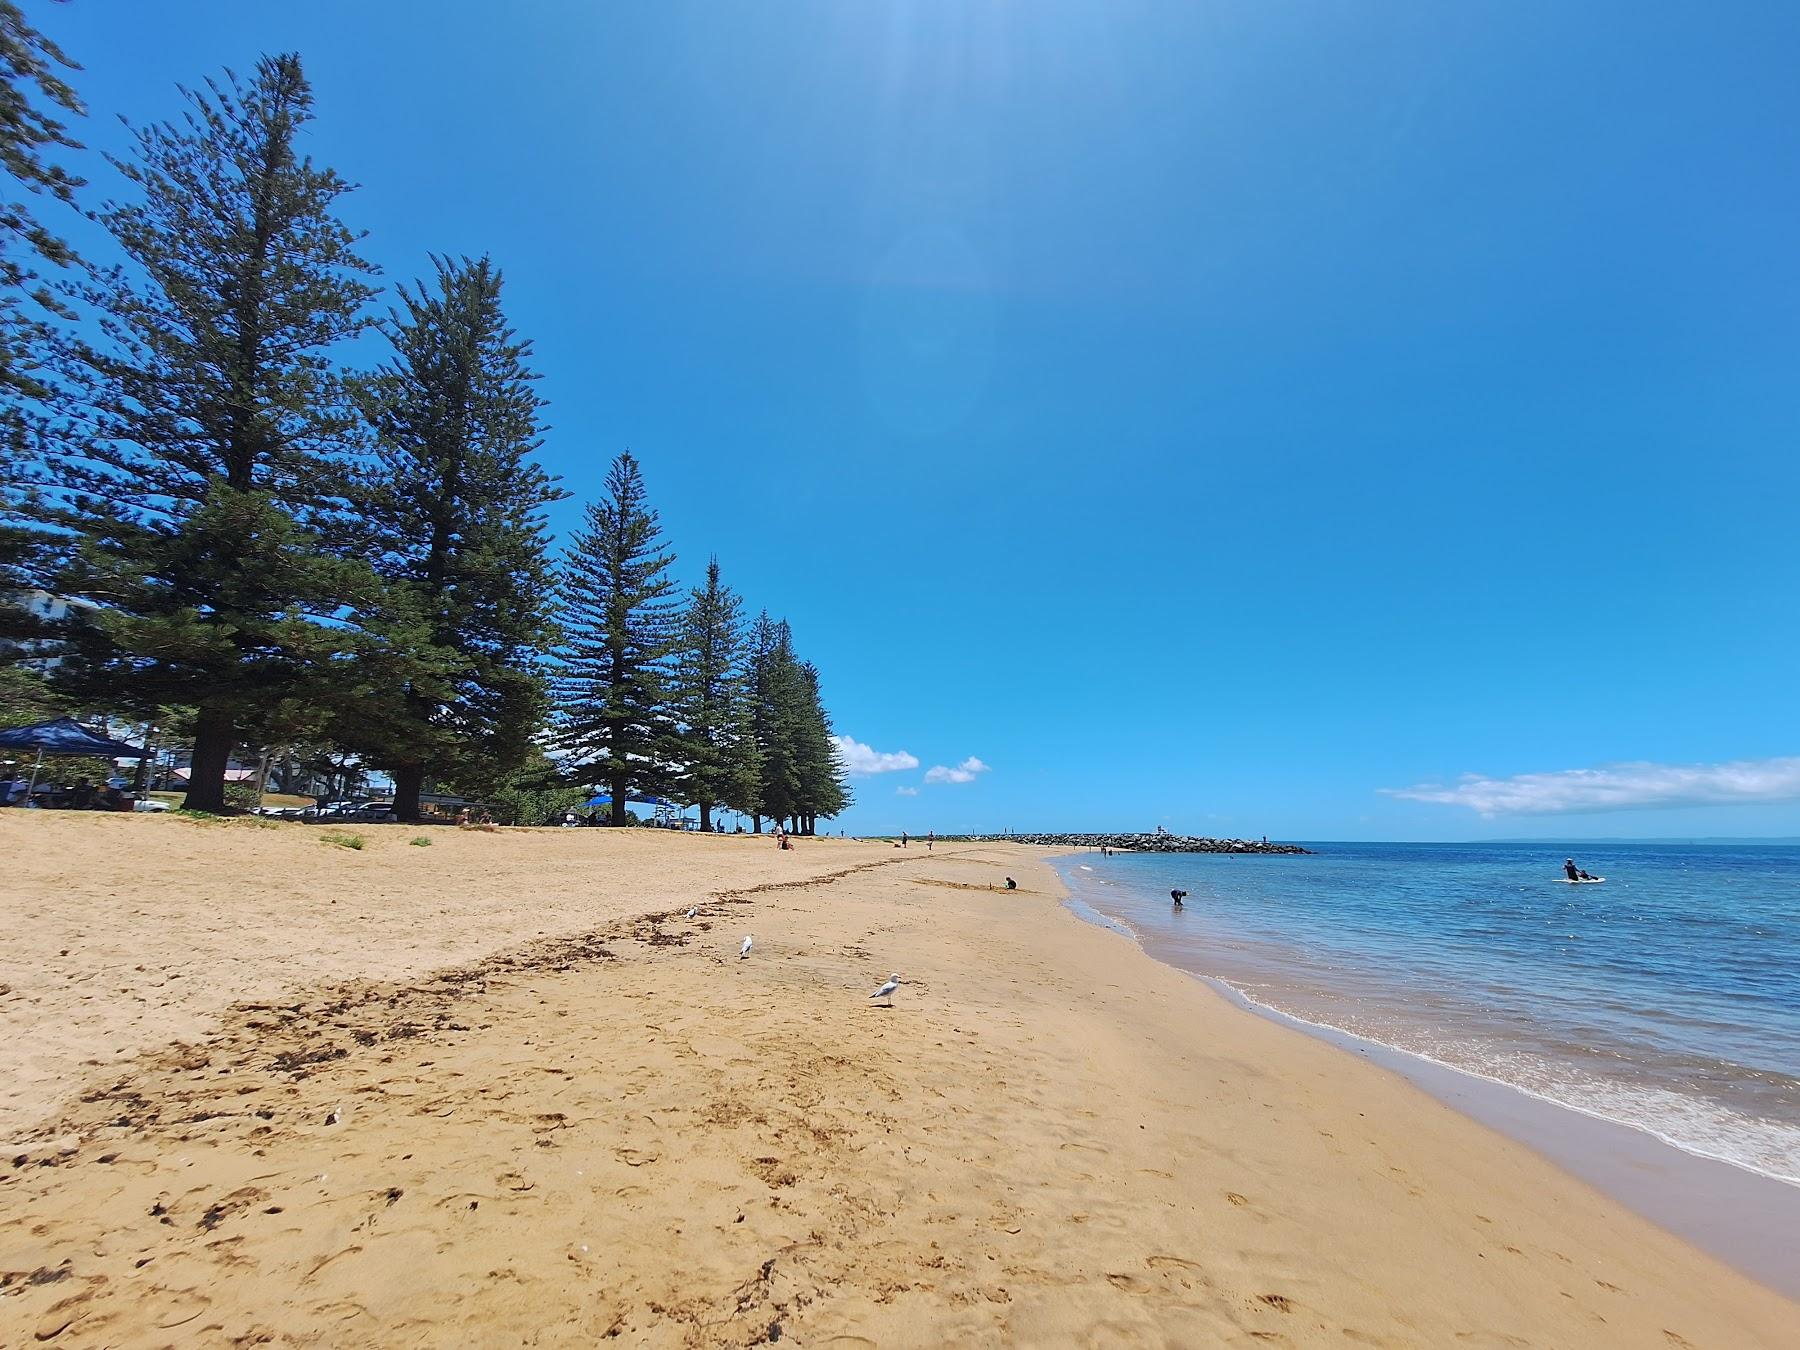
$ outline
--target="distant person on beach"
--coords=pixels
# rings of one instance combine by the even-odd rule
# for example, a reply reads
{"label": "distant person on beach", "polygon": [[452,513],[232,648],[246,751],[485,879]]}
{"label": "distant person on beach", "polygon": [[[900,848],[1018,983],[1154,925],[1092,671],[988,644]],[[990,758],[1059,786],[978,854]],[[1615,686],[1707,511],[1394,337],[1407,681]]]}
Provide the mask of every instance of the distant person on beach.
{"label": "distant person on beach", "polygon": [[1188,894],[1185,890],[1175,889],[1170,892],[1174,906],[1178,908],[1183,907],[1183,903]]}
{"label": "distant person on beach", "polygon": [[908,845],[908,836],[907,831],[903,830],[900,841],[901,847],[906,848]]}
{"label": "distant person on beach", "polygon": [[1009,891],[1016,890],[1016,881],[1008,875],[1005,879],[1005,889]]}
{"label": "distant person on beach", "polygon": [[927,842],[927,846],[928,852],[933,850],[935,839],[935,835],[934,831],[928,831]]}

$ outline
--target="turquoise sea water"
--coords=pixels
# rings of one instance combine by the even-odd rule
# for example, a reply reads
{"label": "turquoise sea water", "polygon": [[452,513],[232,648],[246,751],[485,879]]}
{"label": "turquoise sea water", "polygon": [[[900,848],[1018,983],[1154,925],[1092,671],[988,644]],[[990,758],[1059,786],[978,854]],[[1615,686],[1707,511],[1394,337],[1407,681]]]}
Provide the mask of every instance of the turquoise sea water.
{"label": "turquoise sea water", "polygon": [[[1075,856],[1058,862],[1074,898],[1130,930],[1152,955],[1188,970],[1221,979],[1254,1001],[1311,1022],[1350,1032],[1656,1135],[1677,1147],[1800,1185],[1800,847],[1715,845],[1432,845],[1316,844],[1312,856],[1167,855]],[[1561,862],[1571,851],[1584,869],[1608,879],[1601,887],[1560,884]],[[1172,908],[1170,889],[1191,892],[1183,910]]]}

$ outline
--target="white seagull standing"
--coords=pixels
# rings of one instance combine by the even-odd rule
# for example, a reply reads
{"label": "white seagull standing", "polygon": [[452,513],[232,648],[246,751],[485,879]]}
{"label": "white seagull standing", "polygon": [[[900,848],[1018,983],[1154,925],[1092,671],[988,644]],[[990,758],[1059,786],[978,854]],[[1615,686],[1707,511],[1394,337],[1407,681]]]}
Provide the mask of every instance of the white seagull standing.
{"label": "white seagull standing", "polygon": [[694,919],[697,915],[698,911],[698,906],[692,907],[686,912],[686,918],[690,920]]}
{"label": "white seagull standing", "polygon": [[902,981],[899,973],[893,973],[885,983],[870,995],[871,1000],[885,998],[888,1006],[892,1007],[892,998]]}
{"label": "white seagull standing", "polygon": [[747,958],[751,951],[753,944],[753,936],[747,935],[744,939],[740,951],[740,959]]}

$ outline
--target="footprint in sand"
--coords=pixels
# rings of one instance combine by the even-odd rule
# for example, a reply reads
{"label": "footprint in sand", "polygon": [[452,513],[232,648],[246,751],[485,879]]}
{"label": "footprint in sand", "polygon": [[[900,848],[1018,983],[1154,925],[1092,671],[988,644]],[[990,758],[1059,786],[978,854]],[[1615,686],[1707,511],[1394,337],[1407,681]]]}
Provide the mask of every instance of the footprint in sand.
{"label": "footprint in sand", "polygon": [[1153,1269],[1177,1268],[1198,1271],[1203,1271],[1203,1267],[1198,1263],[1187,1259],[1166,1255],[1159,1254],[1146,1257],[1146,1265]]}
{"label": "footprint in sand", "polygon": [[172,1291],[167,1295],[168,1306],[158,1310],[155,1316],[156,1325],[161,1329],[172,1329],[189,1323],[206,1311],[210,1306],[210,1299],[193,1290]]}

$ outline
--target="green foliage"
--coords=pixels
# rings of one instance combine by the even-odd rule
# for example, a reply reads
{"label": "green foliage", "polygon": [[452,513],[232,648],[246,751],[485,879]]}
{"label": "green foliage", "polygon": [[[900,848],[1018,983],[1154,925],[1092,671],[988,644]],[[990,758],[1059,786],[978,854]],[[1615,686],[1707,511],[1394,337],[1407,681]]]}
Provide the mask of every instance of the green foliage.
{"label": "green foliage", "polygon": [[367,841],[364,836],[357,834],[345,834],[337,832],[328,832],[320,836],[322,843],[357,851],[364,850]]}
{"label": "green foliage", "polygon": [[419,836],[414,838],[409,841],[410,846],[427,847],[432,846],[433,840],[426,836]]}
{"label": "green foliage", "polygon": [[[488,785],[479,795],[492,805],[497,820],[508,824],[537,825],[560,819],[566,811],[582,809],[590,792],[584,787],[568,783],[557,765],[538,747],[534,746],[525,764],[503,778]],[[468,785],[458,784],[459,791],[470,792]]]}
{"label": "green foliage", "polygon": [[832,737],[830,721],[822,703],[818,671],[811,664],[800,661],[795,654],[790,627],[786,621],[772,622],[765,611],[751,630],[749,664],[753,708],[751,722],[758,753],[759,775],[754,814],[787,822],[794,831],[813,834],[818,819],[840,814],[852,801]]}
{"label": "green foliage", "polygon": [[81,661],[68,664],[76,687],[103,688],[137,708],[177,702],[197,708],[189,805],[216,811],[225,805],[223,770],[239,734],[285,729],[323,701],[350,641],[342,628],[321,623],[368,589],[368,568],[330,546],[341,535],[356,422],[327,353],[362,329],[371,271],[334,209],[349,185],[296,153],[295,141],[312,116],[312,94],[296,56],[262,58],[247,85],[232,77],[188,92],[184,119],[138,129],[133,158],[113,161],[138,196],[98,214],[130,265],[103,274],[82,295],[97,314],[98,340],[70,338],[63,363],[65,406],[48,520],[77,534],[76,552],[54,581],[56,591],[104,606],[70,633]]}
{"label": "green foliage", "polygon": [[605,497],[587,507],[584,528],[575,535],[562,572],[565,638],[554,683],[559,705],[559,739],[585,774],[611,792],[613,824],[624,824],[625,796],[630,790],[661,791],[668,786],[674,727],[666,692],[670,659],[675,646],[674,583],[667,575],[674,556],[663,549],[657,513],[648,506],[638,463],[628,452],[616,458],[607,476]]}
{"label": "green foliage", "polygon": [[0,728],[26,726],[71,713],[73,706],[70,700],[58,692],[42,674],[19,665],[0,665]]}
{"label": "green foliage", "polygon": [[0,779],[15,773],[21,778],[30,780],[35,772],[35,781],[39,786],[73,787],[83,782],[97,786],[103,784],[117,772],[111,761],[96,757],[46,756],[40,765],[36,763],[35,752],[0,750]]}
{"label": "green foliage", "polygon": [[798,810],[804,833],[814,834],[816,819],[837,816],[847,809],[852,800],[846,774],[838,757],[830,719],[822,701],[820,675],[812,662],[799,662],[801,700],[797,715],[798,729],[796,754],[799,785]]}
{"label": "green foliage", "polygon": [[[0,725],[99,708],[142,718],[146,741],[191,748],[190,819],[255,804],[253,786],[224,782],[230,756],[245,744],[323,773],[346,792],[375,765],[395,774],[397,811],[411,817],[424,780],[493,804],[501,818],[539,824],[584,806],[592,783],[611,792],[614,824],[637,823],[622,799],[635,789],[782,818],[802,831],[849,803],[814,668],[797,658],[788,626],[762,615],[746,643],[740,602],[712,563],[683,610],[636,460],[619,455],[555,577],[546,559],[546,509],[564,495],[535,461],[543,429],[528,345],[505,322],[500,272],[486,259],[433,259],[433,275],[397,295],[385,363],[352,380],[336,365],[369,321],[373,271],[338,212],[350,185],[300,152],[314,100],[297,56],[282,55],[189,91],[181,118],[134,129],[130,152],[113,161],[128,191],[95,213],[124,262],[50,291],[39,271],[79,261],[21,202],[0,201],[0,593],[31,583],[78,603],[50,629],[17,605],[0,604],[0,640],[51,638],[66,656],[52,684],[14,664],[0,664]],[[0,0],[0,157],[19,192],[70,205],[82,181],[53,162],[82,103],[61,76],[72,64],[26,22],[16,0]],[[553,687],[561,764],[540,746]],[[111,767],[58,761],[48,777],[97,777]]]}
{"label": "green foliage", "polygon": [[[14,0],[0,0],[0,159],[13,186],[71,208],[83,180],[46,158],[46,151],[80,148],[61,118],[84,116],[86,108],[61,73],[78,68],[56,45],[32,27]],[[72,249],[54,230],[40,223],[30,202],[10,192],[0,202],[0,396],[9,415],[8,432],[18,430],[11,418],[17,398],[39,398],[46,392],[37,366],[46,315],[66,316],[68,312],[37,268],[43,262],[62,269],[76,260]],[[14,447],[15,436],[7,435],[6,449]]]}
{"label": "green foliage", "polygon": [[[84,116],[86,108],[60,72],[79,68],[52,42],[31,26],[14,0],[0,0],[0,147],[0,161],[15,186],[70,206],[83,180],[44,158],[46,149],[80,149],[60,116]],[[56,306],[33,267],[33,257],[62,267],[75,260],[72,250],[55,233],[38,222],[29,203],[11,198],[0,203],[0,305],[10,329],[21,291],[41,306]]]}
{"label": "green foliage", "polygon": [[679,724],[677,755],[679,761],[677,793],[685,800],[699,806],[702,828],[710,828],[712,806],[721,805],[741,810],[752,810],[757,799],[759,758],[750,725],[751,704],[743,664],[744,643],[740,597],[722,583],[717,557],[709,561],[705,585],[692,591],[678,626],[677,645],[669,686],[673,713]]}
{"label": "green foliage", "polygon": [[749,670],[753,703],[752,726],[760,767],[754,814],[785,821],[793,814],[800,795],[798,760],[799,723],[796,715],[799,694],[790,631],[787,621],[773,622],[764,610],[753,625],[750,641]]}
{"label": "green foliage", "polygon": [[394,356],[359,386],[358,401],[374,434],[377,464],[353,492],[366,549],[384,583],[356,616],[371,640],[359,654],[364,696],[345,706],[340,737],[395,774],[400,818],[416,819],[423,775],[467,778],[473,773],[501,774],[523,763],[547,710],[538,654],[552,641],[544,510],[565,495],[531,457],[540,445],[539,410],[526,344],[508,327],[501,306],[501,274],[484,259],[435,260],[435,282],[399,292],[402,308],[386,327]]}
{"label": "green foliage", "polygon": [[566,812],[582,809],[590,793],[585,787],[559,786],[555,787],[504,787],[491,795],[496,817],[504,823],[523,825],[539,825],[559,823]]}
{"label": "green foliage", "polygon": [[[84,105],[61,73],[77,67],[56,45],[34,29],[13,0],[0,0],[0,158],[11,189],[0,195],[0,591],[27,587],[25,569],[39,542],[25,453],[43,413],[39,403],[49,393],[45,372],[55,331],[53,321],[70,313],[52,287],[44,263],[59,271],[77,260],[58,232],[40,222],[30,198],[47,199],[70,209],[82,180],[46,157],[60,149],[79,149],[62,118],[83,116]],[[29,638],[35,627],[21,610],[0,605],[0,638]]]}

